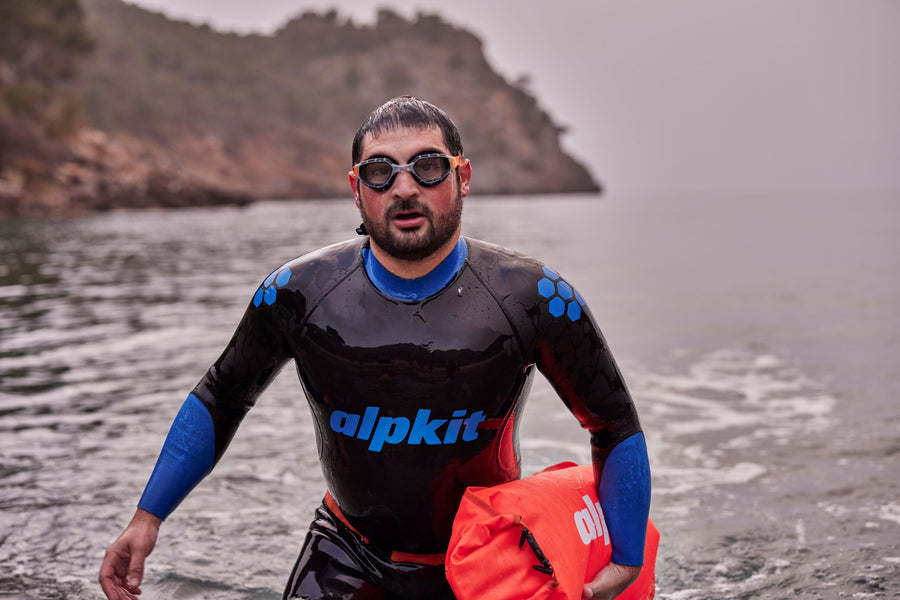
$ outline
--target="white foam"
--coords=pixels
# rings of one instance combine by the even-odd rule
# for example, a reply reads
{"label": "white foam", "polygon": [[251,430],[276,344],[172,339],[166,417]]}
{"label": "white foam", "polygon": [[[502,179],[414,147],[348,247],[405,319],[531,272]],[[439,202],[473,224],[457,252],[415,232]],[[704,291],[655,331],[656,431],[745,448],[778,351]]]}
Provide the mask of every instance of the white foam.
{"label": "white foam", "polygon": [[707,486],[747,483],[765,474],[767,469],[755,461],[755,449],[792,443],[798,433],[819,430],[828,426],[836,400],[826,389],[773,353],[744,350],[723,350],[698,356],[680,373],[661,373],[630,366],[628,370],[632,375],[631,387],[651,446],[655,493],[680,493]]}
{"label": "white foam", "polygon": [[880,507],[877,514],[879,518],[900,524],[900,505],[894,503],[890,503]]}
{"label": "white foam", "polygon": [[776,356],[769,354],[765,355],[761,355],[756,357],[754,361],[754,366],[758,368],[772,368],[780,366],[782,364],[780,360]]}
{"label": "white foam", "polygon": [[841,505],[825,502],[818,502],[817,506],[833,517],[842,517],[848,514],[851,511],[846,507]]}
{"label": "white foam", "polygon": [[795,527],[795,531],[797,536],[798,542],[801,546],[805,546],[807,544],[806,529],[804,522],[801,520],[797,520]]}
{"label": "white foam", "polygon": [[661,480],[661,485],[654,484],[654,492],[662,495],[673,494],[682,494],[699,489],[722,485],[731,485],[747,483],[767,473],[767,469],[763,466],[755,463],[743,462],[730,467],[690,468],[678,468],[662,467],[654,472],[654,477]]}
{"label": "white foam", "polygon": [[706,597],[706,590],[697,588],[691,588],[677,591],[670,593],[665,593],[657,590],[660,600],[692,600]]}

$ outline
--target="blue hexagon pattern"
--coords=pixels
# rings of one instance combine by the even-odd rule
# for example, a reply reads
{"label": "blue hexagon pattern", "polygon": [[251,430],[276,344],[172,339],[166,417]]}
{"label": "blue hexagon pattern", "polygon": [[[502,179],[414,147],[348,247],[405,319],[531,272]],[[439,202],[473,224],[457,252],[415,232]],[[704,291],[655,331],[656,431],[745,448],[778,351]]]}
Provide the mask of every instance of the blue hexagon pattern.
{"label": "blue hexagon pattern", "polygon": [[277,289],[285,286],[290,280],[292,274],[289,268],[285,268],[271,273],[256,292],[253,299],[253,305],[258,308],[264,301],[266,305],[271,305],[275,302],[277,295]]}
{"label": "blue hexagon pattern", "polygon": [[559,317],[565,314],[573,323],[580,318],[585,303],[583,298],[578,291],[567,282],[556,272],[545,266],[543,270],[545,277],[538,280],[538,293],[543,297],[549,299],[549,311],[552,316]]}

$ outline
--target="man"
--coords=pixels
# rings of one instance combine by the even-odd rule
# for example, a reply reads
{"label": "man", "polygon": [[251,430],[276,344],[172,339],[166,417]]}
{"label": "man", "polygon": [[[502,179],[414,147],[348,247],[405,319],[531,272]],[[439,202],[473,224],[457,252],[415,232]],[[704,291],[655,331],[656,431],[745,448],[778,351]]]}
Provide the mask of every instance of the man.
{"label": "man", "polygon": [[455,126],[443,111],[418,99],[401,96],[374,110],[354,138],[349,182],[362,218],[361,238],[337,244],[291,261],[271,274],[258,289],[227,348],[188,397],[177,416],[131,523],[108,550],[100,572],[100,584],[109,599],[133,598],[139,593],[145,557],[152,551],[161,522],[213,467],[259,394],[288,360],[294,359],[317,429],[320,457],[328,488],[324,504],[318,509],[284,595],[285,599],[414,598],[454,598],[444,575],[443,561],[455,512],[465,487],[494,485],[520,477],[517,434],[518,414],[537,365],[590,434],[596,475],[613,547],[613,559],[584,590],[585,597],[612,598],[636,578],[642,562],[649,501],[649,473],[646,448],[633,404],[616,365],[581,296],[553,270],[517,253],[461,236],[461,212],[472,174]]}

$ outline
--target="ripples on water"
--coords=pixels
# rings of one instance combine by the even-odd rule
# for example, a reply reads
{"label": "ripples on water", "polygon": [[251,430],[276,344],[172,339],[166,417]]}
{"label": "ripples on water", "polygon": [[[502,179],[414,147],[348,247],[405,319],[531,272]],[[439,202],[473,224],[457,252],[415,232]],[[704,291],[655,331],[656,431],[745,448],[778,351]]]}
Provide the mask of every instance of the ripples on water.
{"label": "ripples on water", "polygon": [[[244,210],[155,211],[101,215],[70,222],[0,223],[0,436],[0,598],[97,598],[96,572],[106,546],[126,525],[171,421],[186,394],[221,350],[260,280],[274,268],[298,254],[350,236],[358,221],[346,203],[259,204]],[[885,422],[864,429],[840,407],[849,400],[820,373],[809,373],[792,357],[759,341],[715,339],[705,345],[658,348],[653,360],[638,352],[617,352],[640,410],[651,453],[654,480],[653,517],[664,534],[658,566],[659,597],[665,600],[756,598],[897,597],[900,509],[897,499],[897,412],[881,407]],[[220,465],[167,522],[147,569],[144,598],[278,599],[323,488],[312,431],[293,371],[288,367],[252,411]],[[630,299],[604,291],[612,275],[559,241],[562,223],[593,221],[596,204],[566,200],[564,212],[533,202],[486,201],[466,211],[471,234],[530,251],[576,275],[601,321]],[[587,439],[545,383],[537,382],[521,432],[524,466],[530,472],[563,460],[588,461]]]}

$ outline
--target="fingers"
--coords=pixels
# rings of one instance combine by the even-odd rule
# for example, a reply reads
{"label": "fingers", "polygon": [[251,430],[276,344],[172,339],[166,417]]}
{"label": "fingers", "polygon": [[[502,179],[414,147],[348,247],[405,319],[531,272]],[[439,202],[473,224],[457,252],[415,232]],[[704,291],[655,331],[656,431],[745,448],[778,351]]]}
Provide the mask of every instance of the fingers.
{"label": "fingers", "polygon": [[118,600],[120,596],[116,588],[121,583],[120,579],[116,573],[116,566],[119,557],[112,549],[108,549],[102,563],[99,575],[99,582],[104,593],[109,600]]}
{"label": "fingers", "polygon": [[99,581],[104,593],[109,600],[136,600],[136,596],[142,593],[140,587],[143,578],[145,561],[155,546],[161,519],[138,508],[132,521],[123,533],[107,550],[99,575]]}
{"label": "fingers", "polygon": [[640,571],[640,567],[627,566],[610,563],[597,574],[592,582],[583,586],[582,599],[611,600],[620,594],[632,583],[636,580]]}
{"label": "fingers", "polygon": [[152,548],[142,543],[133,543],[127,535],[117,540],[107,551],[99,573],[99,582],[103,591],[109,600],[136,600],[136,596],[141,594],[140,585],[143,579],[145,559]]}
{"label": "fingers", "polygon": [[133,591],[139,595],[140,589],[126,589],[124,581],[120,576],[115,575],[111,577],[101,576],[99,581],[103,592],[108,600],[136,600],[136,596],[131,592]]}
{"label": "fingers", "polygon": [[120,553],[115,547],[110,547],[107,551],[99,573],[99,582],[104,593],[109,600],[136,600],[136,595],[141,593],[139,586],[140,578],[135,586],[131,582],[129,553]]}
{"label": "fingers", "polygon": [[131,590],[136,594],[140,594],[140,585],[143,579],[144,565],[147,554],[147,552],[137,547],[133,553],[128,567],[126,583],[126,587]]}
{"label": "fingers", "polygon": [[127,584],[119,577],[108,579],[100,579],[101,587],[104,593],[109,600],[138,600],[136,596],[142,593],[140,587],[132,587]]}

